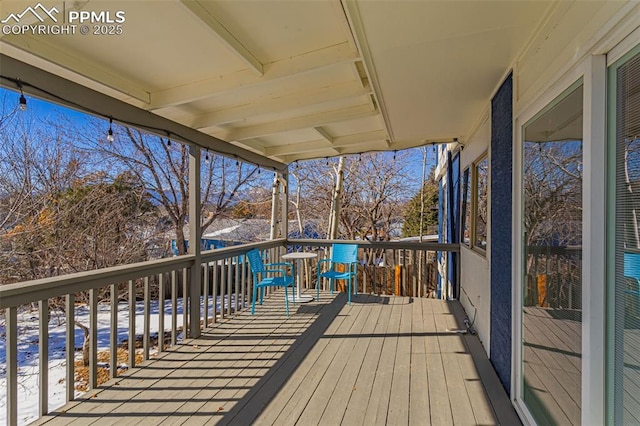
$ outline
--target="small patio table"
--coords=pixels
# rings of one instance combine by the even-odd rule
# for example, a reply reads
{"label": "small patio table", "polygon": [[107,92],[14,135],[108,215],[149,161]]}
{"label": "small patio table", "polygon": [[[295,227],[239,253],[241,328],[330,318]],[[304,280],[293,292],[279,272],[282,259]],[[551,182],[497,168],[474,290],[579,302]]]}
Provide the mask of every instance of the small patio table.
{"label": "small patio table", "polygon": [[[296,289],[295,302],[305,303],[313,300],[314,298],[308,295],[301,295],[300,290],[302,284],[303,276],[303,261],[307,259],[316,258],[318,253],[306,252],[292,252],[282,256],[282,259],[289,260],[296,260],[296,266],[297,272]],[[290,301],[294,301],[292,294],[288,297]]]}

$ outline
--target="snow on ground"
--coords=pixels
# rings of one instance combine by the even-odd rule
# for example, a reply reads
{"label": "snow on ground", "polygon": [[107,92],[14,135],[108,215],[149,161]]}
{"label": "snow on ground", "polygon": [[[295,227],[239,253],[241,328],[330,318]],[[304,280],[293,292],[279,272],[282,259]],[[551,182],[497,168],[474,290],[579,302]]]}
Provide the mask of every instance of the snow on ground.
{"label": "snow on ground", "polygon": [[235,225],[222,229],[209,233],[203,235],[203,238],[207,238],[216,237],[222,235],[227,234],[234,231],[239,228],[240,228],[241,224],[237,224],[239,225]]}
{"label": "snow on ground", "polygon": [[[38,418],[39,391],[39,332],[38,309],[26,306],[18,314],[18,425],[27,424]],[[60,311],[51,312],[49,324],[49,412],[65,404],[66,376],[66,323],[64,315]],[[5,325],[3,320],[0,324],[0,425],[6,425],[7,398]],[[110,304],[98,304],[98,350],[108,350],[110,341]],[[129,310],[127,301],[118,304],[118,342],[128,341]],[[142,335],[144,328],[144,304],[140,300],[136,305],[136,335]],[[89,326],[89,308],[85,305],[77,305],[75,311],[75,320],[85,325]],[[159,303],[151,300],[151,334],[158,333]],[[76,359],[81,359],[81,350],[84,340],[84,333],[79,327],[75,327],[75,335]],[[171,301],[167,300],[165,304],[165,331],[170,329],[172,312]],[[182,299],[179,297],[177,305],[177,326],[182,327],[183,314]],[[204,316],[204,298],[201,298],[201,311]],[[209,297],[209,307],[213,305],[213,299]],[[76,391],[76,397],[83,393]],[[182,335],[178,334],[178,340],[182,339]],[[220,306],[218,297],[218,311]]]}

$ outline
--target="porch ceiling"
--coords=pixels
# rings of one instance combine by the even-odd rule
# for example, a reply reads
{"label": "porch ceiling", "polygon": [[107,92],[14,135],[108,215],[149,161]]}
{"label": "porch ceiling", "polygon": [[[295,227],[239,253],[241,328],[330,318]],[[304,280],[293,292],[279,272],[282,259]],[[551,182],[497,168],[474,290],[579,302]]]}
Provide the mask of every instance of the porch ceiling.
{"label": "porch ceiling", "polygon": [[[551,2],[527,1],[327,1],[179,1],[142,2],[93,0],[76,2],[42,2],[45,7],[57,7],[62,17],[77,8],[86,11],[125,11],[122,35],[0,35],[0,52],[192,128],[281,162],[374,150],[394,150],[465,137],[486,106],[492,92],[551,7]],[[25,10],[25,1],[2,1],[1,19]],[[25,15],[20,23],[39,23],[34,16]]]}

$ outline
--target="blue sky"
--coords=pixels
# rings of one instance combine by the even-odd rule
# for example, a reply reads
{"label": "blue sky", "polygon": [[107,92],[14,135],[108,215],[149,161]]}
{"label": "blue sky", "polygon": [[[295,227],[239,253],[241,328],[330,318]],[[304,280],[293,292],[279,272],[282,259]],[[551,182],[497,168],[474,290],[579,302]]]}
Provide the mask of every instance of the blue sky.
{"label": "blue sky", "polygon": [[[27,95],[26,94],[28,108],[31,116],[38,118],[40,122],[56,121],[64,117],[65,121],[72,123],[76,123],[79,127],[85,128],[84,124],[89,116],[88,114],[65,107]],[[408,149],[409,154],[407,159],[406,170],[410,176],[416,177],[406,184],[416,191],[420,188],[420,177],[422,173],[423,148]],[[0,87],[0,100],[6,110],[11,110],[13,107],[12,103],[18,104],[19,96],[19,92]],[[427,164],[427,172],[432,168],[435,163],[435,155],[432,147],[428,147]],[[393,153],[388,153],[386,156],[392,161]],[[105,119],[105,132],[108,127],[108,123]]]}

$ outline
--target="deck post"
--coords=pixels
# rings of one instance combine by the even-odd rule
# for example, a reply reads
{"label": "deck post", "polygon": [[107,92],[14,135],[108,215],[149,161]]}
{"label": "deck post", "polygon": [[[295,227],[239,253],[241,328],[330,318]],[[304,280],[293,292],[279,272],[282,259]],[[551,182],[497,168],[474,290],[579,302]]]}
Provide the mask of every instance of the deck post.
{"label": "deck post", "polygon": [[[288,195],[288,173],[284,173],[280,174],[281,190],[281,194],[282,198],[281,203],[281,212],[282,216],[281,223],[281,238],[288,238],[288,202],[289,204]],[[302,234],[300,238],[305,238]]]}
{"label": "deck post", "polygon": [[201,149],[194,145],[189,145],[189,238],[190,242],[189,247],[189,253],[195,256],[193,265],[190,269],[190,286],[189,293],[191,298],[189,318],[189,337],[196,338],[201,335],[200,318],[201,271],[201,249],[200,245],[201,231],[201,190],[200,186],[201,164]]}
{"label": "deck post", "polygon": [[272,240],[278,238],[279,234],[278,218],[279,202],[280,182],[278,173],[274,171],[274,177],[272,189],[272,211],[271,218],[270,239]]}

